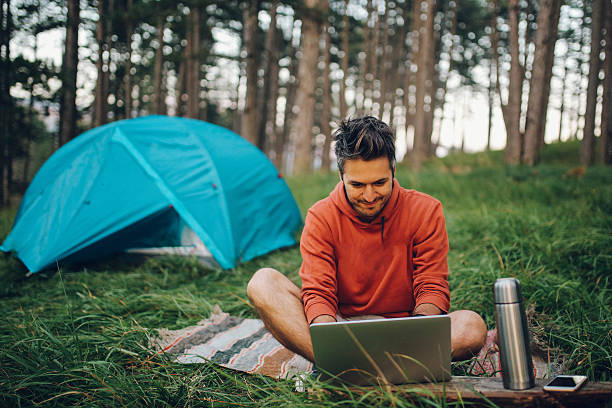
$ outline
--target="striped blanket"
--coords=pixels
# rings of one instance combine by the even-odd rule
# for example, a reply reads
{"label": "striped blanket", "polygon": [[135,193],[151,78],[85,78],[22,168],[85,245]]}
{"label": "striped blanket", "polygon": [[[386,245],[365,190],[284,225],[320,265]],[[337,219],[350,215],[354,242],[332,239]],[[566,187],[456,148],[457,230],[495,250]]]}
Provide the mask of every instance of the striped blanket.
{"label": "striped blanket", "polygon": [[[196,325],[178,330],[158,329],[158,336],[154,341],[155,350],[169,354],[174,361],[182,364],[212,362],[224,367],[248,373],[265,375],[277,379],[288,379],[301,374],[311,373],[313,369],[312,363],[282,346],[267,330],[260,319],[247,319],[230,315],[223,312],[216,306],[210,318],[203,320]],[[468,374],[480,376],[500,376],[499,350],[495,343],[496,329],[488,331],[486,342],[480,353],[470,361]],[[562,371],[562,366],[548,362],[534,353],[533,359],[536,378],[545,378]]]}
{"label": "striped blanket", "polygon": [[178,330],[172,330],[162,329],[158,330],[159,336],[155,341],[158,351],[168,353],[177,363],[202,363],[206,361],[210,361],[224,367],[249,373],[260,374],[279,379],[290,378],[302,373],[310,373],[312,369],[312,363],[282,346],[266,329],[260,319],[247,319],[229,315],[216,307],[210,318],[204,320],[193,326]]}

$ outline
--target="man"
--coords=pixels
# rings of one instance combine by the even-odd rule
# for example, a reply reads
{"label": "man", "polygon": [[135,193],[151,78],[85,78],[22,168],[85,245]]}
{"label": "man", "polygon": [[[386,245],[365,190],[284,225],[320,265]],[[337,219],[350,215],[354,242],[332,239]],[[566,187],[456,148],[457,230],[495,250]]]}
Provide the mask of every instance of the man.
{"label": "man", "polygon": [[[341,319],[355,319],[420,315],[435,315],[448,313],[450,307],[447,263],[448,241],[441,203],[426,194],[402,188],[394,178],[395,166],[395,151],[393,133],[386,124],[372,116],[344,121],[334,135],[340,181],[331,194],[311,207],[307,215],[300,245],[303,261],[300,271],[302,291],[277,270],[266,268],[257,271],[248,284],[247,293],[257,312],[271,333],[286,347],[314,362],[309,324],[316,322],[332,322]],[[454,360],[469,358],[483,346],[486,336],[486,325],[480,316],[471,310],[451,311],[451,345]]]}

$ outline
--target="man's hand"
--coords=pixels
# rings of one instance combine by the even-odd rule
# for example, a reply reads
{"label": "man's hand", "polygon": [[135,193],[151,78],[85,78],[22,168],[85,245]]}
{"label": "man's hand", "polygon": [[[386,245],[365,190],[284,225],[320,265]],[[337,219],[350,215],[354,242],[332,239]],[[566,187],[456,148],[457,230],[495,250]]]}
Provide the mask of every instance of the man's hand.
{"label": "man's hand", "polygon": [[311,323],[319,323],[336,322],[336,318],[330,315],[319,315],[321,316],[317,316]]}
{"label": "man's hand", "polygon": [[443,313],[442,310],[435,305],[430,303],[422,303],[424,304],[419,304],[413,311],[413,315],[438,315]]}

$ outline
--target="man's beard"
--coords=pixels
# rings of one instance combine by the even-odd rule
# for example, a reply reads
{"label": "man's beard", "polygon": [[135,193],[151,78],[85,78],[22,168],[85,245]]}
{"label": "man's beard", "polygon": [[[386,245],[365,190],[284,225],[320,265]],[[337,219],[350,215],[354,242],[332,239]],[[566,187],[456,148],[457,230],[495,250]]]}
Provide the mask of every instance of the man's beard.
{"label": "man's beard", "polygon": [[375,213],[371,214],[365,213],[360,210],[358,206],[359,204],[363,204],[363,201],[354,202],[348,199],[347,195],[347,199],[351,206],[357,213],[360,220],[369,223],[378,217],[385,207],[390,197],[384,197],[382,196],[377,198],[373,203],[377,203],[379,201],[383,201],[380,207]]}

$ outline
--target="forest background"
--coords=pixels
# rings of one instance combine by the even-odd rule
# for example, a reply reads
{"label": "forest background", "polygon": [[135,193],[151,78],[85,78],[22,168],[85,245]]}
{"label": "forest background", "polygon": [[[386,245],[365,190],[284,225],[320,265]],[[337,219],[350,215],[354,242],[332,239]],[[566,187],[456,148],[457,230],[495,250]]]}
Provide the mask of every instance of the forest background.
{"label": "forest background", "polygon": [[[521,281],[532,334],[547,358],[564,365],[564,372],[588,375],[590,381],[609,381],[612,362],[610,275],[612,268],[612,171],[611,79],[612,11],[609,0],[454,0],[332,0],[274,1],[0,0],[0,208],[0,240],[9,233],[19,200],[37,169],[50,154],[85,130],[115,120],[151,114],[170,114],[202,119],[231,128],[261,148],[284,174],[303,214],[337,184],[330,139],[333,124],[346,116],[368,114],[380,116],[394,127],[400,152],[397,176],[402,185],[431,194],[444,203],[451,248],[449,258],[452,307],[479,310],[490,329],[495,325],[491,287],[497,277],[515,276]],[[451,406],[442,397],[433,400],[407,391],[391,395],[382,389],[339,396],[328,385],[309,379],[309,387],[324,391],[320,400],[294,391],[294,383],[233,372],[212,365],[182,366],[146,347],[157,327],[186,328],[209,315],[215,304],[235,316],[256,317],[244,290],[254,271],[266,265],[279,269],[299,285],[300,250],[295,246],[245,263],[230,271],[210,270],[191,258],[150,258],[141,262],[120,258],[42,272],[24,280],[25,269],[11,253],[0,257],[0,303],[0,405],[176,406],[219,405],[274,406]],[[61,61],[48,57],[58,49],[52,38],[60,38]],[[467,155],[454,151],[479,149],[496,150]],[[466,374],[465,366],[453,365],[453,375]],[[480,134],[469,126],[480,124]]]}
{"label": "forest background", "polygon": [[[456,150],[504,148],[504,163],[537,165],[543,144],[556,140],[581,139],[580,161],[585,165],[612,162],[611,85],[612,9],[608,0],[461,0],[346,0],[236,1],[191,0],[182,2],[162,0],[0,0],[0,182],[0,204],[16,203],[38,167],[53,151],[85,130],[115,120],[150,114],[170,114],[202,119],[231,128],[264,151],[284,173],[297,174],[334,166],[330,135],[336,122],[349,116],[369,114],[381,117],[395,128],[400,159],[418,169],[426,158]],[[49,55],[62,53],[61,62]],[[59,34],[62,44],[53,44]]]}

